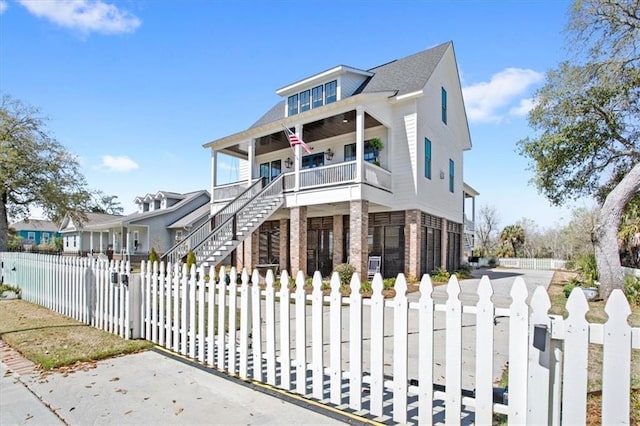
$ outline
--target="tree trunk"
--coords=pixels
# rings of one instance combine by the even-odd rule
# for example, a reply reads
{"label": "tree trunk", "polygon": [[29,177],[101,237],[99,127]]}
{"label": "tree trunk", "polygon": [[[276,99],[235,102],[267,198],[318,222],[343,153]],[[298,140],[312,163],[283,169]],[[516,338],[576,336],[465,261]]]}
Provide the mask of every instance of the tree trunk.
{"label": "tree trunk", "polygon": [[7,251],[8,237],[8,219],[6,205],[8,199],[7,194],[3,192],[0,195],[0,252]]}
{"label": "tree trunk", "polygon": [[634,166],[631,170],[607,196],[600,211],[596,227],[594,231],[596,261],[600,278],[600,295],[606,300],[614,289],[623,289],[624,283],[624,277],[620,260],[618,237],[618,231],[623,210],[628,203],[640,188],[640,163]]}

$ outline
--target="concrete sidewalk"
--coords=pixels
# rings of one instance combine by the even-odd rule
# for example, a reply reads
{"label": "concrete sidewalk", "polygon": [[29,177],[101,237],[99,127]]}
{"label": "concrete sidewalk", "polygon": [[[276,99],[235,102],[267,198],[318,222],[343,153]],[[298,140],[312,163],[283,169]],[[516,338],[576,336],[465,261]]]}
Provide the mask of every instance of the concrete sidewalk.
{"label": "concrete sidewalk", "polygon": [[37,373],[18,375],[7,371],[8,367],[2,362],[2,380],[0,390],[0,425],[34,424],[68,424],[73,425],[96,424],[190,424],[286,424],[291,425],[360,423],[342,413],[319,408],[313,403],[293,395],[278,397],[257,391],[250,386],[221,377],[190,363],[183,362],[161,352],[152,350],[136,354],[108,359],[68,373]]}

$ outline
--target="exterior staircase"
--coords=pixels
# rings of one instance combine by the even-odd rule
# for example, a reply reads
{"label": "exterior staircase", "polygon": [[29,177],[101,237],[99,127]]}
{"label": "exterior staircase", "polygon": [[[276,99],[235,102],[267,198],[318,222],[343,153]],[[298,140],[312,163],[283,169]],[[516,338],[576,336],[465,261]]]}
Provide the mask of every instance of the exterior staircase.
{"label": "exterior staircase", "polygon": [[174,246],[162,256],[162,260],[173,263],[184,261],[189,251],[193,250],[198,266],[206,262],[210,266],[216,266],[224,259],[284,203],[283,187],[284,175],[280,176],[265,186],[265,178],[260,179],[255,182],[241,194],[209,218],[204,224],[197,228]]}

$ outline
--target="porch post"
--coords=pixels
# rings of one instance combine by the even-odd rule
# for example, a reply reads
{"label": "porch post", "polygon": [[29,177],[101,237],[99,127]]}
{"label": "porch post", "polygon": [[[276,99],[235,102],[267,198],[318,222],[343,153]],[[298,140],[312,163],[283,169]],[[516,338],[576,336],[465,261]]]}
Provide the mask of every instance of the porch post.
{"label": "porch post", "polygon": [[90,231],[90,248],[89,250],[91,254],[94,250],[94,232],[92,231]]}
{"label": "porch post", "polygon": [[[300,177],[301,161],[301,157],[302,149],[300,143],[294,147],[294,191],[298,192],[300,188]],[[295,132],[298,137],[302,140],[302,131],[303,129],[301,124],[296,124],[295,128]],[[306,229],[306,223],[305,226]],[[292,266],[293,269],[293,263]]]}
{"label": "porch post", "polygon": [[356,182],[360,183],[364,181],[364,136],[364,108],[360,106],[356,108]]}
{"label": "porch post", "polygon": [[255,158],[255,139],[251,138],[249,142],[248,151],[248,161],[249,165],[248,176],[248,180],[247,187],[251,186],[252,183],[254,178]]}
{"label": "porch post", "polygon": [[405,215],[405,274],[410,277],[420,278],[421,246],[421,237],[420,214],[420,210],[406,210]]}
{"label": "porch post", "polygon": [[332,246],[333,253],[333,268],[335,271],[335,267],[343,262],[344,228],[343,215],[333,215],[333,248]]}
{"label": "porch post", "polygon": [[290,209],[290,245],[291,249],[290,258],[291,276],[295,278],[299,270],[306,274],[307,250],[307,206],[301,206],[299,207],[294,207]]}
{"label": "porch post", "polygon": [[361,281],[367,281],[368,265],[368,212],[369,202],[366,200],[355,200],[350,202],[350,208],[349,251],[350,263],[358,274]]}
{"label": "porch post", "polygon": [[102,231],[100,231],[99,238],[100,249],[100,253],[103,253],[103,246],[104,248],[103,240],[103,236],[104,232]]}
{"label": "porch post", "polygon": [[448,257],[448,223],[447,219],[443,218],[442,219],[441,244],[441,266],[443,269],[447,269]]}
{"label": "porch post", "polygon": [[288,260],[289,256],[289,248],[288,244],[289,240],[289,225],[288,220],[285,218],[279,221],[280,234],[279,249],[279,267],[280,271],[285,270],[289,270]]}
{"label": "porch post", "polygon": [[211,152],[211,178],[210,195],[211,193],[210,203],[213,203],[214,199],[215,199],[214,194],[215,189],[217,182],[217,151],[215,151],[212,147]]}

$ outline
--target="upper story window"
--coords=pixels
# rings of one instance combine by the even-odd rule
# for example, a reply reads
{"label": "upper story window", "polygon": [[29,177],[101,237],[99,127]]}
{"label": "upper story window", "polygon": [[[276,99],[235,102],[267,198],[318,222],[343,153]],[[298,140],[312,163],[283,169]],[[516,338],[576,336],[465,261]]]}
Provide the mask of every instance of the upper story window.
{"label": "upper story window", "polygon": [[441,87],[441,93],[442,113],[442,122],[447,125],[447,93],[445,89]]}
{"label": "upper story window", "polygon": [[328,104],[336,101],[337,99],[337,81],[335,80],[325,84],[324,88],[325,90],[325,104]]}
{"label": "upper story window", "polygon": [[323,85],[319,85],[321,86],[314,87],[312,90],[312,107],[315,108],[323,106],[324,102],[324,96]]}
{"label": "upper story window", "polygon": [[287,116],[291,116],[315,108],[337,101],[337,80],[333,80],[323,85],[320,85],[290,96],[287,99]]}
{"label": "upper story window", "polygon": [[424,151],[425,159],[424,174],[426,178],[431,179],[431,141],[427,138],[425,138],[424,143]]}
{"label": "upper story window", "polygon": [[[344,161],[356,161],[356,144],[352,143],[344,146]],[[365,141],[364,160],[373,164],[376,160],[376,154],[375,150],[368,141]]]}
{"label": "upper story window", "polygon": [[312,154],[302,157],[302,161],[301,168],[304,169],[311,168],[320,167],[324,165],[324,153],[319,153],[315,154]]}
{"label": "upper story window", "polygon": [[299,97],[300,103],[300,109],[299,107],[300,112],[308,111],[311,107],[310,98],[310,90],[305,90],[307,91],[304,91],[299,94],[300,98]]}
{"label": "upper story window", "polygon": [[296,93],[295,95],[289,96],[288,99],[288,116],[290,116],[294,115],[298,113],[298,96]]}
{"label": "upper story window", "polygon": [[451,158],[449,161],[449,191],[453,193],[454,191],[454,177],[455,169],[454,162]]}

